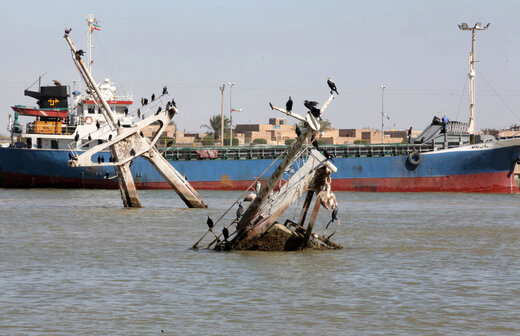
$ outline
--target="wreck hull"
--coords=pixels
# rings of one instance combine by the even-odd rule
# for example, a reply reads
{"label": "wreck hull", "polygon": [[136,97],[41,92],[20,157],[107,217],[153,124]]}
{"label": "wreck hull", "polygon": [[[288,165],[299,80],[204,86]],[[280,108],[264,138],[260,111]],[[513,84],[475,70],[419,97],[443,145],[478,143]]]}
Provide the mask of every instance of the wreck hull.
{"label": "wreck hull", "polygon": [[[422,153],[420,163],[416,166],[410,164],[408,156],[360,157],[334,158],[334,164],[339,169],[337,173],[332,174],[332,189],[337,191],[400,192],[468,192],[491,193],[518,193],[519,189],[514,180],[513,171],[520,153],[520,145],[511,143],[510,145],[490,145],[468,146],[445,150]],[[109,189],[118,189],[117,178],[105,179],[107,171],[112,178],[114,170],[111,166],[78,168],[67,166],[69,151],[15,148],[0,148],[0,185],[4,187],[96,188]],[[244,190],[272,163],[271,159],[239,160],[179,160],[170,162],[181,174],[185,175],[192,186],[200,190]],[[131,168],[138,189],[170,189],[170,187],[148,161],[142,158],[136,158]],[[270,176],[276,167],[276,163],[267,172],[265,176]],[[109,162],[110,153],[102,153],[106,162]]]}

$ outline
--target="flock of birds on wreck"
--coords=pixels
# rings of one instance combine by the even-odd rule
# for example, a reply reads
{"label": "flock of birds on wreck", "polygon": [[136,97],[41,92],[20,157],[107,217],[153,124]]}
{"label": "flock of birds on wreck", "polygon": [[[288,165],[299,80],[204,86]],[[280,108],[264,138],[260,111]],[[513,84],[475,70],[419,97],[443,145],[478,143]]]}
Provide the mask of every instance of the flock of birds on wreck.
{"label": "flock of birds on wreck", "polygon": [[[304,100],[304,105],[316,119],[321,120],[321,109],[318,108],[318,103],[315,101]],[[244,208],[241,202],[238,202],[238,207],[236,211],[236,219],[230,224],[237,224],[244,213]],[[218,242],[220,238],[212,231],[215,225],[213,220],[208,214],[206,223],[210,232],[212,232]],[[253,197],[247,196],[243,201],[252,201],[259,193],[262,185],[257,180]],[[329,226],[329,225],[337,220],[338,210],[337,206],[333,208],[331,215],[331,219],[326,226],[325,231]],[[339,95],[335,84],[329,76],[327,83],[330,89],[330,95],[334,92]],[[222,230],[222,235],[224,239],[224,243],[227,243],[230,234],[228,227],[224,226]],[[293,106],[293,101],[290,95],[286,104],[286,111],[291,113]],[[323,154],[326,159],[332,161],[334,156],[324,149]],[[320,151],[319,144],[316,138],[311,141],[311,143],[316,150]],[[299,138],[303,131],[297,124],[295,127],[296,134]]]}
{"label": "flock of birds on wreck", "polygon": [[[304,100],[304,105],[316,119],[321,120],[321,111],[318,107],[318,102],[314,101]],[[240,201],[236,213],[236,217],[232,224],[234,223],[238,225],[238,223],[244,212],[244,208]],[[331,77],[328,77],[327,82],[331,95],[334,92],[339,95],[335,83],[331,81]],[[207,225],[209,229],[215,236],[218,239],[217,235],[213,232],[214,224],[212,219],[208,214]],[[230,235],[228,227],[223,227],[222,235],[226,244]],[[286,111],[291,113],[293,106],[293,101],[290,95],[286,105]],[[332,210],[332,218],[327,225],[327,227],[337,219],[337,207]],[[169,110],[172,106],[176,108],[176,103],[173,97],[172,100],[167,102],[165,110]],[[322,151],[325,158],[332,161],[333,156],[326,149]],[[311,141],[311,143],[316,150],[320,151],[319,144],[316,138]],[[145,98],[141,98],[141,107],[148,105],[149,101]],[[299,137],[303,132],[297,124],[295,130],[297,136]],[[145,116],[138,107],[137,114],[138,118],[144,119]],[[259,181],[257,181],[255,194],[259,193],[261,185]],[[97,160],[99,164],[104,163],[105,159],[100,155]],[[165,85],[162,90],[162,95],[167,95],[168,91]],[[80,138],[79,133],[76,133],[74,138],[75,142],[78,142]],[[154,115],[158,115],[162,110],[162,107],[160,105]],[[130,156],[135,156],[136,153],[133,147],[130,152]],[[100,129],[101,125],[97,119],[95,128]],[[156,96],[152,93],[151,98],[151,102],[155,101]],[[91,143],[92,139],[90,132],[88,135],[88,141]],[[76,157],[69,153],[69,159],[76,159]],[[173,142],[169,141],[166,146],[170,148]],[[108,162],[115,162],[111,155]],[[110,177],[108,171],[105,176],[105,180]],[[125,116],[128,115],[128,108],[125,108]],[[112,140],[112,134],[109,134],[108,141]],[[120,122],[118,119],[117,127],[122,127]],[[84,51],[80,50],[77,52],[81,55]],[[251,201],[251,198],[244,201]],[[102,143],[101,138],[98,142]],[[141,136],[143,136],[141,131]]]}

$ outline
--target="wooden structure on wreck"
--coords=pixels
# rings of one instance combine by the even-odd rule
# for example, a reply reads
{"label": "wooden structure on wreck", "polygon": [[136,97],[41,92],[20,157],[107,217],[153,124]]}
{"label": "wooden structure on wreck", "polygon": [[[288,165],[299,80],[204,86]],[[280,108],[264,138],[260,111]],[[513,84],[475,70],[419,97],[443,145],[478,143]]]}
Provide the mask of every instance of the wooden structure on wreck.
{"label": "wooden structure on wreck", "polygon": [[[331,173],[336,172],[337,168],[323,155],[315,147],[308,145],[315,141],[319,135],[319,122],[309,111],[306,118],[271,104],[271,108],[279,111],[297,119],[304,123],[306,127],[297,138],[278,159],[284,158],[264,185],[260,188],[259,180],[261,176],[231,206],[215,223],[208,222],[209,230],[194,244],[193,248],[197,249],[205,237],[211,232],[214,238],[207,247],[219,250],[246,250],[287,251],[307,249],[338,249],[342,247],[328,240],[334,233],[326,235],[327,228],[334,220],[339,226],[339,221],[336,216],[338,207],[335,195],[331,190]],[[218,225],[230,210],[238,203],[241,209],[240,200],[245,197],[253,200],[245,211],[237,211],[237,217],[230,223],[223,225],[222,234],[216,235]],[[332,218],[322,235],[312,232],[321,206],[332,211]],[[297,221],[287,220],[282,224],[278,220],[290,206],[301,198],[305,192],[307,194]],[[320,116],[334,98],[332,94],[320,110]],[[308,215],[314,196],[316,197],[310,216]]]}
{"label": "wooden structure on wreck", "polygon": [[[68,164],[75,167],[110,166],[114,167],[118,180],[124,207],[141,207],[134,180],[130,168],[132,160],[141,155],[152,164],[177,193],[189,208],[208,208],[197,192],[189,183],[161,154],[155,146],[169,122],[178,111],[174,104],[168,103],[163,109],[162,105],[157,112],[146,118],[135,123],[129,127],[122,127],[103,96],[82,59],[83,51],[77,50],[69,37],[70,30],[66,30],[64,37],[71,48],[73,60],[92,95],[96,104],[101,104],[99,108],[106,120],[110,132],[117,131],[116,136],[91,148],[78,156],[76,152]],[[141,130],[153,123],[159,123],[160,127],[151,141],[143,136]],[[92,157],[96,154],[109,148],[112,158],[111,162],[93,162]],[[163,92],[159,98],[168,93]]]}

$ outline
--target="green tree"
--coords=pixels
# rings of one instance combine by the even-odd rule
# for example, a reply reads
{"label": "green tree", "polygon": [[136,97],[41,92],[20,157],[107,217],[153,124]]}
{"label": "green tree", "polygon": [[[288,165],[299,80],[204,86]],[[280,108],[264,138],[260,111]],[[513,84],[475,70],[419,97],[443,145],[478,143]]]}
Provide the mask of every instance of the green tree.
{"label": "green tree", "polygon": [[267,140],[262,138],[258,138],[253,140],[253,144],[267,144]]}
{"label": "green tree", "polygon": [[[208,134],[212,135],[214,139],[220,138],[221,128],[221,115],[219,114],[220,115],[215,115],[209,118],[209,124],[205,124],[201,125],[201,128],[204,128],[208,130],[207,133]],[[225,115],[224,118],[224,130],[225,134],[229,133],[230,127],[230,120]]]}
{"label": "green tree", "polygon": [[[325,132],[328,130],[329,130],[333,129],[329,120],[325,119],[324,119],[320,121],[319,120],[320,127],[319,131],[321,132]],[[306,125],[307,124],[302,121],[298,124],[298,126],[302,131],[305,127]]]}

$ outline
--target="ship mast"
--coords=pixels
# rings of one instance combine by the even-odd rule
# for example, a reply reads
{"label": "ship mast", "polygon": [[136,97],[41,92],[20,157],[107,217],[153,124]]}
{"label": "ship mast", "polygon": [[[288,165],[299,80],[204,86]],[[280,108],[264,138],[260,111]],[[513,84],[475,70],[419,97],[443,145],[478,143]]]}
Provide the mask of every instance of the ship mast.
{"label": "ship mast", "polygon": [[469,59],[469,70],[468,74],[470,82],[469,89],[469,93],[470,105],[469,109],[470,114],[468,131],[470,135],[475,135],[475,66],[476,60],[475,55],[476,35],[476,31],[481,30],[485,30],[489,27],[489,23],[483,27],[481,26],[481,22],[477,22],[473,27],[469,27],[468,24],[463,22],[458,26],[460,30],[467,30],[472,31],[472,46]]}
{"label": "ship mast", "polygon": [[92,67],[92,35],[95,29],[96,30],[100,30],[97,19],[96,18],[95,19],[93,14],[88,14],[86,18],[87,23],[88,27],[88,70],[92,75],[91,65]]}

